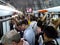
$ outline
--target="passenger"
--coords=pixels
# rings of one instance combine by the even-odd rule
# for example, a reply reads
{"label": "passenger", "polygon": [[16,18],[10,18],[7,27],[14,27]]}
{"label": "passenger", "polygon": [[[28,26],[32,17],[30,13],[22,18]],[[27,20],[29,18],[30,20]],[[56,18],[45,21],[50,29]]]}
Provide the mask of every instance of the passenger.
{"label": "passenger", "polygon": [[21,30],[24,31],[28,26],[28,21],[27,20],[23,20],[20,22],[21,26]]}
{"label": "passenger", "polygon": [[10,30],[15,29],[13,27],[14,23],[12,19],[11,20],[9,24],[10,24]]}
{"label": "passenger", "polygon": [[38,20],[37,25],[36,33],[35,38],[36,38],[35,41],[35,45],[39,45],[39,42],[38,41],[41,34],[41,38],[42,36],[42,26],[43,22],[40,20]]}
{"label": "passenger", "polygon": [[15,25],[19,22],[18,19],[17,19],[13,17],[10,22],[10,30],[11,30],[15,29]]}
{"label": "passenger", "polygon": [[57,36],[58,38],[58,34],[57,30],[56,30],[51,26],[47,26],[44,30],[44,35],[43,33],[44,39],[44,45],[58,45],[57,41],[56,40]]}
{"label": "passenger", "polygon": [[23,37],[24,32],[21,28],[21,22],[22,21],[18,22],[15,29],[18,31],[16,32],[19,32],[21,36],[22,39]]}
{"label": "passenger", "polygon": [[30,22],[31,21],[30,25],[33,29],[34,32],[36,32],[37,22],[37,18],[35,16],[31,16]]}
{"label": "passenger", "polygon": [[21,21],[17,23],[16,27],[17,31],[24,31],[26,26],[24,26],[28,24],[28,23],[26,19],[25,19],[21,20]]}
{"label": "passenger", "polygon": [[42,26],[43,22],[40,20],[38,20],[38,23],[35,19],[37,18],[33,19],[33,22],[32,20],[30,26],[31,26],[35,34],[35,45],[39,45],[39,42],[38,42],[40,35],[42,35],[43,26],[42,28]]}
{"label": "passenger", "polygon": [[11,31],[7,33],[4,35],[3,36],[1,40],[1,43],[5,45],[29,45],[29,43],[23,40],[21,40],[19,33],[15,30],[11,30]]}
{"label": "passenger", "polygon": [[26,19],[28,20],[28,24],[30,24],[32,22],[30,21],[31,15],[27,15]]}
{"label": "passenger", "polygon": [[35,45],[35,34],[32,28],[28,25],[28,21],[27,20],[23,20],[21,24],[21,28],[24,32],[23,38],[28,41],[29,44],[31,45]]}

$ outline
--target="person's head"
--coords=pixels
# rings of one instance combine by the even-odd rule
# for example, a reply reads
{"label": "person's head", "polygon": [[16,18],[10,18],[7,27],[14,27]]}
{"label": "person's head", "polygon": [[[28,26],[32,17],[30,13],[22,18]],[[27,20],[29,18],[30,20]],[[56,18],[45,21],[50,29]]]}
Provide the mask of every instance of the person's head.
{"label": "person's head", "polygon": [[33,16],[35,15],[30,15],[30,21],[37,21],[37,17]]}
{"label": "person's head", "polygon": [[24,20],[20,22],[21,24],[21,30],[25,30],[26,29],[28,25],[28,21],[26,20]]}
{"label": "person's head", "polygon": [[42,22],[43,21],[39,20],[37,22],[37,34],[39,34],[41,32],[42,28]]}
{"label": "person's head", "polygon": [[21,31],[21,21],[17,23],[15,27],[17,31]]}
{"label": "person's head", "polygon": [[54,39],[58,37],[58,33],[56,29],[54,27],[50,26],[46,26],[44,30],[44,34],[43,37],[44,35],[44,40]]}
{"label": "person's head", "polygon": [[1,41],[2,44],[7,45],[18,45],[18,43],[19,43],[21,38],[20,37],[20,36],[19,32],[18,34],[16,30],[12,30],[6,33],[6,34],[2,36]]}

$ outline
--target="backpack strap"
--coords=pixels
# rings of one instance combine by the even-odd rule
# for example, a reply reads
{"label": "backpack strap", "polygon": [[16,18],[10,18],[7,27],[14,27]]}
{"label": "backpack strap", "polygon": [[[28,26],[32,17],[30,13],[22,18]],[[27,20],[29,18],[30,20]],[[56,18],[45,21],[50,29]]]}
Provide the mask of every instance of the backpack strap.
{"label": "backpack strap", "polygon": [[59,45],[58,41],[56,40],[58,39],[55,39],[53,40],[56,45]]}
{"label": "backpack strap", "polygon": [[56,38],[55,40],[57,45],[59,45],[58,41],[57,40]]}

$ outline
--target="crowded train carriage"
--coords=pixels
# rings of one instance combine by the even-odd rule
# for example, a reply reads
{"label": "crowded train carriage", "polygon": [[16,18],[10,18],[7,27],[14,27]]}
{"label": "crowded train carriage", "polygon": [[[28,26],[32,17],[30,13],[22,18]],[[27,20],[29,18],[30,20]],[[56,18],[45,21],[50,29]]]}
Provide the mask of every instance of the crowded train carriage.
{"label": "crowded train carriage", "polygon": [[[60,23],[60,16],[59,18],[60,14],[59,15],[60,10],[57,8],[56,7],[57,11],[57,12],[55,12],[56,10],[53,8],[49,9],[51,8],[48,9],[38,10],[38,17],[35,16],[33,12],[33,14],[23,14],[22,12],[18,12],[20,11],[13,9],[15,10],[10,10],[13,11],[12,15],[10,11],[8,15],[6,13],[3,17],[1,14],[0,21],[0,41],[1,45],[60,45],[59,43],[60,41],[60,31],[59,33],[60,29],[59,27]],[[8,11],[10,9],[9,7]],[[2,13],[4,13],[3,11]]]}

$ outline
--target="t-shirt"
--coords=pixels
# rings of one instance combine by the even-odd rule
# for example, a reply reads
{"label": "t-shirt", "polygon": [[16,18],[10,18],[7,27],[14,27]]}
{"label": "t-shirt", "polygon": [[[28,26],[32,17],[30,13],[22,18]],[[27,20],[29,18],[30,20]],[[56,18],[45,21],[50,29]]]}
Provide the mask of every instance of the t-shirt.
{"label": "t-shirt", "polygon": [[27,40],[27,42],[31,45],[35,45],[35,34],[32,28],[33,27],[28,27],[24,32],[23,38],[26,40]]}

